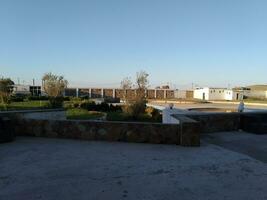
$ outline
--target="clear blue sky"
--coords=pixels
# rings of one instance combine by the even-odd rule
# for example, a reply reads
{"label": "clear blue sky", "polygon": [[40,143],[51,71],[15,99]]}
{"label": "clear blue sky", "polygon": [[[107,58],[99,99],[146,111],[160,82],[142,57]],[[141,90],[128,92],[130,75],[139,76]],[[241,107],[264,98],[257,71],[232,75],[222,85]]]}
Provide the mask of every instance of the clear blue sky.
{"label": "clear blue sky", "polygon": [[152,86],[163,83],[170,82],[178,87],[190,86],[192,82],[204,86],[230,86],[260,83],[267,83],[267,0],[261,0],[123,0],[30,0],[0,0],[0,75],[11,77],[16,81],[17,77],[29,83],[32,78],[40,80],[43,73],[51,71],[65,76],[73,86],[117,86],[124,76],[135,76],[135,72],[144,69],[150,74],[150,82]]}

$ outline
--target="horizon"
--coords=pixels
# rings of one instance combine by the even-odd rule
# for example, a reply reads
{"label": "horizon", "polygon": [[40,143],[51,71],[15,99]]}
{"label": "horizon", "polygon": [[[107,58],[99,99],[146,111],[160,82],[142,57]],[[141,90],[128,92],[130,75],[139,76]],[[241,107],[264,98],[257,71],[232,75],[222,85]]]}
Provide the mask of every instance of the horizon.
{"label": "horizon", "polygon": [[150,74],[149,78],[151,87],[169,84],[178,89],[192,88],[192,84],[199,86],[228,87],[244,86],[258,84],[266,84],[267,62],[265,52],[267,52],[267,23],[266,2],[262,0],[254,1],[218,1],[206,0],[200,2],[196,0],[180,1],[171,0],[163,1],[109,1],[40,1],[28,0],[22,1],[0,1],[0,22],[1,26],[0,49],[0,76],[9,77],[17,83],[19,77],[20,83],[31,84],[33,78],[37,84],[41,84],[41,78],[44,73],[49,72],[64,76],[69,82],[71,87],[118,87],[122,78],[131,76],[133,80],[137,71],[144,70]]}

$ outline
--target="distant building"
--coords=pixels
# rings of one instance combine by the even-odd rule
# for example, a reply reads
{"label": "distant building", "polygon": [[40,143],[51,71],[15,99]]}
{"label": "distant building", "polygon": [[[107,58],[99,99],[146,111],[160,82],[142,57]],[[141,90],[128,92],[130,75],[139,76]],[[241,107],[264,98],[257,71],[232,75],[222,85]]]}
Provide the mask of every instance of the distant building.
{"label": "distant building", "polygon": [[267,98],[267,85],[254,85],[250,86],[244,87],[239,87],[232,89],[235,91],[242,91],[244,94],[244,98],[255,98],[262,99]]}
{"label": "distant building", "polygon": [[203,88],[196,88],[194,91],[194,95],[192,96],[196,99],[207,100],[230,100],[228,101],[235,100],[242,100],[243,98],[243,91],[235,91],[230,89],[224,88],[219,88],[205,87]]}
{"label": "distant building", "polygon": [[25,85],[15,84],[12,89],[12,93],[16,95],[25,95],[40,96],[42,93],[41,86],[37,86]]}

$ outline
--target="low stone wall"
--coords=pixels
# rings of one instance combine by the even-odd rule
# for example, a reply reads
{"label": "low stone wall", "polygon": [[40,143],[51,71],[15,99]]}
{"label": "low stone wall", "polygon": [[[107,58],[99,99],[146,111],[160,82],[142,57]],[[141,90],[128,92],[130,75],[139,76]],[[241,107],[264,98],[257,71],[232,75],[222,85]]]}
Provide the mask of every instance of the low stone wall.
{"label": "low stone wall", "polygon": [[240,129],[240,114],[238,113],[196,113],[192,114],[176,114],[172,116],[178,119],[182,117],[180,116],[184,116],[189,118],[199,123],[199,129],[200,133],[206,133],[219,132],[232,131],[236,131]]}
{"label": "low stone wall", "polygon": [[20,119],[16,124],[15,129],[17,135],[24,136],[40,136],[44,137],[67,138],[75,139],[96,140],[116,141],[133,142],[143,143],[172,144],[180,144],[180,127],[176,125],[170,125],[154,123],[139,123],[113,122],[87,121],[65,120],[46,120],[24,119]]}
{"label": "low stone wall", "polygon": [[25,118],[31,119],[46,120],[66,120],[66,112],[64,111],[53,111],[49,112],[36,112],[22,113],[21,115]]}
{"label": "low stone wall", "polygon": [[14,127],[12,123],[12,120],[10,118],[6,117],[1,117],[0,115],[0,143],[5,142],[10,142],[14,139],[15,135],[15,132]]}
{"label": "low stone wall", "polygon": [[241,125],[240,125],[243,130],[248,132],[252,132],[258,134],[267,134],[267,113],[256,113],[258,114],[252,113],[243,113],[241,116]]}

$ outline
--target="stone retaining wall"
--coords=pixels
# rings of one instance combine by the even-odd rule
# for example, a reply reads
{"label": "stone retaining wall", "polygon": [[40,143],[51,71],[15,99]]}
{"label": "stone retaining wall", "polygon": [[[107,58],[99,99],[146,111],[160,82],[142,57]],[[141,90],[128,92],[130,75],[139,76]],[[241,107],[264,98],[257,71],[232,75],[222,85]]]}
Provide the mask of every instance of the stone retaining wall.
{"label": "stone retaining wall", "polygon": [[75,139],[96,140],[119,141],[129,142],[165,144],[180,144],[180,127],[176,125],[171,125],[152,123],[141,123],[111,122],[93,121],[59,120],[46,120],[24,119],[20,119],[16,124],[15,129],[17,135],[24,136],[39,136],[44,137],[67,138]]}

